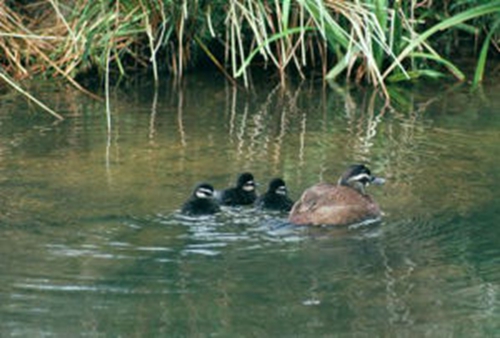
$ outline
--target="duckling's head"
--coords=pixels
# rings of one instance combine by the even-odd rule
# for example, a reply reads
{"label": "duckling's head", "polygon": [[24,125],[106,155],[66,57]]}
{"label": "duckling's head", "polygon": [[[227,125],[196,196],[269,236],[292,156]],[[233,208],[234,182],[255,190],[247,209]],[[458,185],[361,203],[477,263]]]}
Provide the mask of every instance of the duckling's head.
{"label": "duckling's head", "polygon": [[194,197],[198,198],[199,199],[206,199],[213,198],[214,194],[214,189],[212,185],[205,183],[201,183],[196,186],[194,191],[193,193]]}
{"label": "duckling's head", "polygon": [[376,185],[380,185],[385,183],[385,179],[378,177],[373,176],[370,171],[368,167],[363,164],[356,164],[350,166],[343,174],[339,179],[338,185],[348,186],[353,188],[359,191],[360,193],[365,194],[365,189],[368,185],[372,184]]}
{"label": "duckling's head", "polygon": [[276,179],[271,180],[268,187],[268,192],[270,193],[274,193],[278,195],[286,196],[287,194],[287,190],[286,185],[283,179],[279,178],[274,178]]}
{"label": "duckling's head", "polygon": [[246,172],[241,174],[240,174],[237,181],[237,188],[241,189],[247,192],[252,192],[255,190],[256,186],[253,175],[250,173]]}

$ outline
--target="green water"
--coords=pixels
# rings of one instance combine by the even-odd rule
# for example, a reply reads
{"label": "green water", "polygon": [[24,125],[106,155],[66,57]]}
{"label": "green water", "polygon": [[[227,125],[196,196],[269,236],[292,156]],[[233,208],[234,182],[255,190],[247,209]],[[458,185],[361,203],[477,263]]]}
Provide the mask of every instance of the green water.
{"label": "green water", "polygon": [[[238,90],[221,81],[192,75],[180,87],[165,82],[157,91],[148,82],[125,85],[111,94],[112,132],[106,133],[105,105],[70,89],[41,86],[33,91],[68,119],[58,123],[14,93],[2,93],[0,124],[0,337],[441,337],[500,337],[500,241],[499,182],[500,101],[498,84],[473,93],[466,87],[432,86],[399,91],[398,99],[389,106],[370,92],[321,87],[315,84],[290,85],[285,91],[260,82],[250,91]],[[369,189],[386,214],[381,224],[345,229],[311,229],[287,224],[284,215],[228,209],[214,218],[186,219],[176,213],[197,182],[205,180],[220,189],[232,184],[240,171],[254,172],[262,193],[271,177],[284,177],[294,200],[305,188],[321,180],[335,182],[344,168],[355,161],[368,163],[373,172],[387,178],[386,186]]]}

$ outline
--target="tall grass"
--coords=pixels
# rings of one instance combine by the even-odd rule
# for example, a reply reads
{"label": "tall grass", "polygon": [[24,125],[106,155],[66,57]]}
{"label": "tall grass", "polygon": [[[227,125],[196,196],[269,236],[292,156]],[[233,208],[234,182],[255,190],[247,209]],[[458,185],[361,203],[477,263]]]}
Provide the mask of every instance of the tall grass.
{"label": "tall grass", "polygon": [[170,74],[179,78],[201,60],[209,60],[231,80],[249,86],[251,68],[263,68],[275,72],[283,84],[290,73],[300,77],[308,77],[312,70],[320,69],[324,79],[330,81],[347,80],[379,87],[389,96],[385,89],[388,82],[412,80],[421,77],[441,77],[448,73],[463,81],[465,76],[451,59],[462,42],[468,48],[474,41],[478,47],[474,49],[478,62],[476,73],[473,79],[476,84],[482,80],[488,56],[499,52],[500,20],[500,1],[460,0],[453,2],[430,2],[375,0],[213,0],[132,0],[106,1],[74,0],[70,1],[40,0],[23,2],[5,1],[0,3],[0,62],[2,66],[1,78],[13,81],[40,75],[50,78],[62,78],[91,95],[74,79],[95,69],[103,79],[111,74],[123,76],[147,69],[152,71],[155,80]]}

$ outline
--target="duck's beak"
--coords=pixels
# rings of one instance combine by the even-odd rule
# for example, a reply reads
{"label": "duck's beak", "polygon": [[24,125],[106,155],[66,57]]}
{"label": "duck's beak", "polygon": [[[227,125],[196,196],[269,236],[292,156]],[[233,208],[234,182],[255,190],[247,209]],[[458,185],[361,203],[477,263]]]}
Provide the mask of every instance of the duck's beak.
{"label": "duck's beak", "polygon": [[386,180],[385,178],[379,177],[372,177],[371,184],[376,185],[381,185],[385,184]]}

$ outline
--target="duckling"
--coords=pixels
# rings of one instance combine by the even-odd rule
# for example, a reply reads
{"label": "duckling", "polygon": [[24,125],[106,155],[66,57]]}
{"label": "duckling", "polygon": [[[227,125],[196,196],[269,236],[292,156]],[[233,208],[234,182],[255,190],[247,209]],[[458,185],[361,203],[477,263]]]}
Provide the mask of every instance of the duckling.
{"label": "duckling", "polygon": [[188,200],[184,203],[181,209],[181,213],[187,215],[194,216],[205,215],[209,215],[214,214],[220,211],[220,207],[214,198],[214,189],[212,185],[205,183],[201,183],[196,186]]}
{"label": "duckling", "polygon": [[231,206],[246,205],[250,205],[254,203],[257,197],[256,190],[256,184],[254,180],[254,176],[250,173],[247,172],[240,174],[237,180],[236,186],[220,191],[217,196],[216,196],[221,205]]}
{"label": "duckling", "polygon": [[364,164],[356,164],[349,167],[339,179],[337,185],[326,183],[320,183],[313,186],[304,191],[299,201],[294,204],[289,216],[289,221],[298,225],[349,225],[372,219],[378,219],[381,215],[381,211],[378,205],[370,196],[366,194],[365,189],[369,184],[383,184],[385,179],[372,176],[370,171]]}
{"label": "duckling", "polygon": [[293,205],[293,201],[287,196],[287,188],[285,183],[283,179],[279,178],[274,178],[269,183],[267,192],[263,195],[258,197],[255,202],[255,206],[260,209],[265,209],[281,211],[290,211]]}

